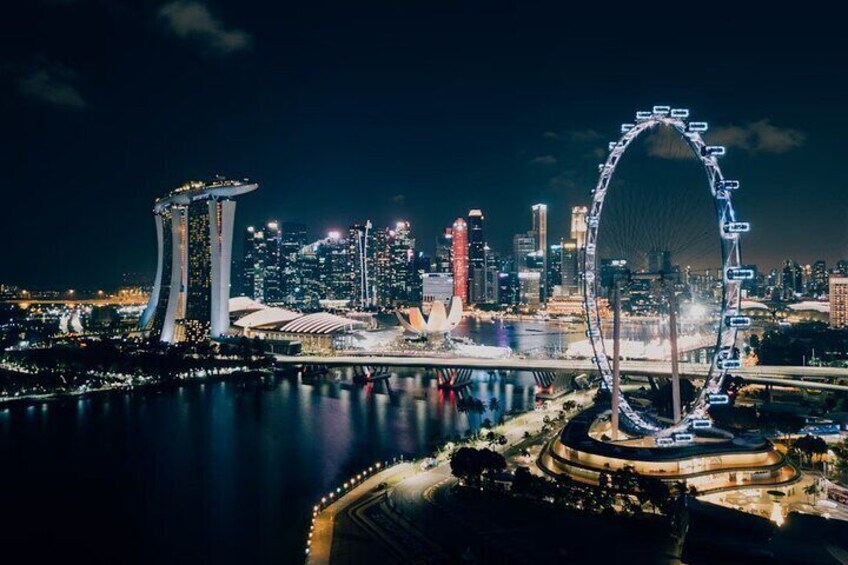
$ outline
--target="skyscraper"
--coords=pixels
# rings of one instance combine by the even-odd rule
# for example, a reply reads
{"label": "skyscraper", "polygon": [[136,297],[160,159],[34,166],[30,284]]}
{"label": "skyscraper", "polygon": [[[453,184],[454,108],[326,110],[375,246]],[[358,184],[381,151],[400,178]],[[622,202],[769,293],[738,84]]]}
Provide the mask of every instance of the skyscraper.
{"label": "skyscraper", "polygon": [[513,239],[513,251],[515,267],[516,271],[523,271],[527,269],[528,265],[528,256],[536,250],[536,241],[533,232],[514,234]]}
{"label": "skyscraper", "polygon": [[803,273],[799,264],[792,260],[787,259],[783,265],[781,283],[783,293],[782,295],[784,299],[793,299],[795,295],[803,292]]}
{"label": "skyscraper", "polygon": [[485,250],[484,217],[482,211],[478,209],[469,210],[468,219],[468,299],[470,303],[485,302]]}
{"label": "skyscraper", "polygon": [[574,295],[579,294],[579,284],[580,280],[579,271],[579,252],[576,240],[572,239],[563,240],[562,247],[562,264],[561,268],[562,276],[561,284],[564,295]]}
{"label": "skyscraper", "polygon": [[302,272],[299,263],[300,250],[307,244],[307,230],[304,224],[296,222],[283,222],[280,226],[280,267],[281,293],[285,302],[292,304],[297,303],[299,299],[297,295],[301,286]]}
{"label": "skyscraper", "polygon": [[454,296],[461,298],[463,305],[468,304],[468,277],[469,269],[468,246],[468,229],[465,220],[461,218],[457,218],[452,227],[452,267],[454,286]]}
{"label": "skyscraper", "polygon": [[280,234],[279,226],[276,221],[270,221],[263,227],[257,228],[253,226],[249,226],[246,231],[243,247],[243,257],[241,262],[240,283],[239,293],[263,303],[271,304],[281,302],[283,298],[282,286]]}
{"label": "skyscraper", "polygon": [[572,208],[570,238],[576,241],[577,247],[581,250],[586,245],[588,228],[587,222],[588,208],[585,206],[576,206]]}
{"label": "skyscraper", "polygon": [[236,181],[230,181],[219,178],[211,182],[189,182],[156,201],[154,207],[158,249],[157,271],[153,290],[146,309],[141,319],[141,327],[163,342],[199,341],[209,337],[219,337],[229,330],[229,300],[233,227],[235,208],[234,197],[258,189],[258,184]]}
{"label": "skyscraper", "polygon": [[810,289],[813,295],[817,295],[824,294],[828,289],[828,274],[826,262],[823,260],[816,260],[812,266],[812,273]]}
{"label": "skyscraper", "polygon": [[324,240],[321,240],[316,252],[319,268],[319,276],[323,292],[322,298],[333,300],[349,300],[351,294],[350,283],[350,271],[347,241],[341,237],[341,232],[331,231]]}
{"label": "skyscraper", "polygon": [[563,265],[564,250],[562,243],[549,246],[548,263],[546,274],[546,288],[548,292],[547,298],[551,298],[555,296],[562,296],[564,293],[562,285],[563,275],[562,269]]}
{"label": "skyscraper", "polygon": [[654,274],[670,274],[672,271],[671,258],[670,251],[654,249],[647,253],[646,264],[646,272]]}
{"label": "skyscraper", "polygon": [[447,227],[442,234],[437,237],[435,261],[435,272],[442,273],[452,273],[452,258],[453,236],[453,228]]}
{"label": "skyscraper", "polygon": [[548,282],[547,278],[548,264],[548,255],[549,251],[547,241],[547,205],[539,203],[532,206],[532,231],[534,235],[536,247],[535,251],[541,259],[541,263],[542,275],[540,281],[540,296],[542,301],[546,300],[548,296]]}
{"label": "skyscraper", "polygon": [[485,273],[484,302],[490,304],[497,304],[499,292],[499,280],[498,278],[499,270],[498,266],[499,262],[498,254],[487,245],[484,247],[485,253]]}
{"label": "skyscraper", "polygon": [[351,303],[360,308],[366,308],[373,305],[371,283],[371,274],[374,269],[372,253],[373,242],[372,227],[370,219],[363,224],[354,224],[349,228],[348,250],[351,286]]}
{"label": "skyscraper", "polygon": [[393,304],[409,303],[417,285],[417,268],[415,252],[415,241],[412,235],[409,222],[405,221],[396,222],[395,228],[388,231],[389,262],[387,275],[389,292],[388,301]]}

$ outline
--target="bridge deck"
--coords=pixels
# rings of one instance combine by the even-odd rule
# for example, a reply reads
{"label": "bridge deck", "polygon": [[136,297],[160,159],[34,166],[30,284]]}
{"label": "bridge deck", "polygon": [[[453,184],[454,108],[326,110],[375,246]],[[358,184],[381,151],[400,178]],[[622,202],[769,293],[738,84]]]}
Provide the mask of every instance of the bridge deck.
{"label": "bridge deck", "polygon": [[[556,371],[591,372],[596,368],[590,360],[526,359],[515,357],[496,359],[439,356],[365,355],[352,354],[333,356],[275,356],[277,363],[283,365],[360,366],[440,368],[464,368],[485,370]],[[743,377],[747,382],[825,390],[848,391],[848,386],[825,381],[848,380],[848,369],[831,367],[763,366],[753,366],[732,370],[733,374]],[[620,365],[624,374],[642,375],[671,376],[670,363],[651,361],[625,361]],[[709,370],[709,364],[680,363],[680,373],[683,378],[703,378]]]}

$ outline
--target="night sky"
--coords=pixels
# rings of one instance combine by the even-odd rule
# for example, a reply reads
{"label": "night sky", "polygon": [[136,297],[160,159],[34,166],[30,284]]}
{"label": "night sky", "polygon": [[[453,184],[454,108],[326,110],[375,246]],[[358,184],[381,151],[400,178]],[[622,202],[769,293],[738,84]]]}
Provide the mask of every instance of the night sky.
{"label": "night sky", "polygon": [[[818,9],[782,11],[772,6],[749,13],[707,2],[644,7],[627,13],[602,2],[596,12],[572,3],[410,3],[206,1],[29,0],[4,9],[0,79],[4,141],[0,159],[4,176],[0,282],[28,286],[105,286],[118,282],[123,271],[153,272],[156,263],[152,200],[185,180],[219,173],[258,180],[261,189],[238,200],[237,228],[269,218],[307,222],[313,236],[369,218],[379,225],[408,218],[423,250],[431,253],[437,232],[474,206],[485,210],[489,241],[496,250],[509,251],[512,234],[529,228],[531,203],[549,204],[551,233],[565,233],[570,205],[586,202],[597,173],[598,153],[636,111],[661,103],[688,108],[712,126],[714,139],[729,145],[724,171],[744,184],[736,201],[740,217],[751,221],[755,231],[745,240],[744,259],[768,267],[791,257],[803,263],[848,257],[848,199],[845,180],[846,48],[842,18]],[[645,144],[654,161],[680,157],[661,144]]]}

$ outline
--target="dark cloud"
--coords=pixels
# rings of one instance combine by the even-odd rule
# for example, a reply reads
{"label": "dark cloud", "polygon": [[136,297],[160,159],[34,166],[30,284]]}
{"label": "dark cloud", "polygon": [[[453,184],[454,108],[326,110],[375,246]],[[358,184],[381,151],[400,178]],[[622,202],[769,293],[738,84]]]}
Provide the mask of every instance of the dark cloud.
{"label": "dark cloud", "polygon": [[[763,154],[782,154],[801,146],[805,142],[806,134],[794,129],[775,126],[765,119],[743,125],[732,125],[716,127],[706,134],[705,139],[709,144],[722,145],[730,149],[740,149],[752,155]],[[691,151],[671,128],[663,127],[652,134],[647,141],[647,153],[652,156],[667,159],[684,159],[693,157]]]}
{"label": "dark cloud", "polygon": [[17,85],[19,93],[27,98],[41,103],[64,108],[80,110],[86,107],[86,102],[76,84],[78,80],[78,73],[63,65],[40,59],[22,68],[17,79]]}
{"label": "dark cloud", "polygon": [[535,165],[552,166],[557,164],[557,159],[552,155],[544,155],[542,156],[538,156],[532,159],[530,163]]}
{"label": "dark cloud", "polygon": [[718,127],[707,135],[708,142],[746,150],[752,154],[762,153],[769,154],[783,154],[804,144],[806,135],[795,129],[778,127],[771,124],[769,120],[763,119],[756,122],[750,123],[745,126],[736,126]]}
{"label": "dark cloud", "polygon": [[547,140],[556,141],[561,139],[561,136],[555,132],[551,131],[545,131],[547,132],[543,132],[542,137]]}
{"label": "dark cloud", "polygon": [[404,194],[395,194],[395,195],[391,197],[391,201],[395,204],[404,204],[406,199],[406,195]]}
{"label": "dark cloud", "polygon": [[180,38],[195,41],[206,49],[219,54],[228,54],[247,49],[252,46],[252,36],[245,31],[237,29],[226,29],[224,23],[213,15],[204,3],[191,0],[176,0],[161,7],[159,11],[159,17],[167,29],[176,36]]}

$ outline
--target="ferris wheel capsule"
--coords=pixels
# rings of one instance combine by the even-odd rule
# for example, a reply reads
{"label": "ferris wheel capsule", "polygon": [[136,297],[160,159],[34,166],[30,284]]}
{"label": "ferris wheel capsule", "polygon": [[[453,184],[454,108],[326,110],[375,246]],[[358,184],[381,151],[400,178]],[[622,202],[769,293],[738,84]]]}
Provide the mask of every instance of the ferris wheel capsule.
{"label": "ferris wheel capsule", "polygon": [[613,151],[618,144],[618,142],[617,141],[613,141],[608,143],[608,149],[609,151]]}
{"label": "ferris wheel capsule", "polygon": [[672,118],[685,119],[689,117],[690,113],[689,109],[682,109],[676,108],[678,109],[671,109],[670,114]]}
{"label": "ferris wheel capsule", "polygon": [[630,123],[623,123],[621,126],[621,133],[626,133],[630,131],[635,127],[634,124]]}
{"label": "ferris wheel capsule", "polygon": [[652,110],[653,114],[663,116],[669,115],[671,111],[671,107],[664,105],[655,105]]}
{"label": "ferris wheel capsule", "polygon": [[649,120],[653,117],[653,113],[652,112],[644,111],[637,111],[636,114],[636,120],[639,121],[644,121]]}
{"label": "ferris wheel capsule", "polygon": [[716,360],[716,367],[720,370],[724,370],[737,369],[741,367],[741,360],[737,359],[722,359],[720,358]]}
{"label": "ferris wheel capsule", "polygon": [[727,280],[735,281],[746,280],[751,280],[755,278],[755,274],[752,269],[742,268],[729,268],[726,272],[726,276]]}
{"label": "ferris wheel capsule", "polygon": [[751,321],[750,317],[737,315],[729,315],[725,317],[725,325],[730,328],[745,329],[751,327]]}
{"label": "ferris wheel capsule", "polygon": [[690,122],[688,125],[688,131],[696,133],[702,133],[708,130],[708,122]]}
{"label": "ferris wheel capsule", "polygon": [[723,232],[727,234],[732,234],[745,233],[750,231],[750,224],[747,222],[726,222],[723,226]]}
{"label": "ferris wheel capsule", "polygon": [[692,420],[691,424],[693,429],[708,429],[712,427],[712,421],[706,418],[697,418]]}
{"label": "ferris wheel capsule", "polygon": [[735,190],[739,188],[740,184],[738,180],[720,180],[716,182],[716,190]]}
{"label": "ferris wheel capsule", "polygon": [[724,156],[726,153],[726,148],[723,146],[704,146],[701,151],[702,156]]}

